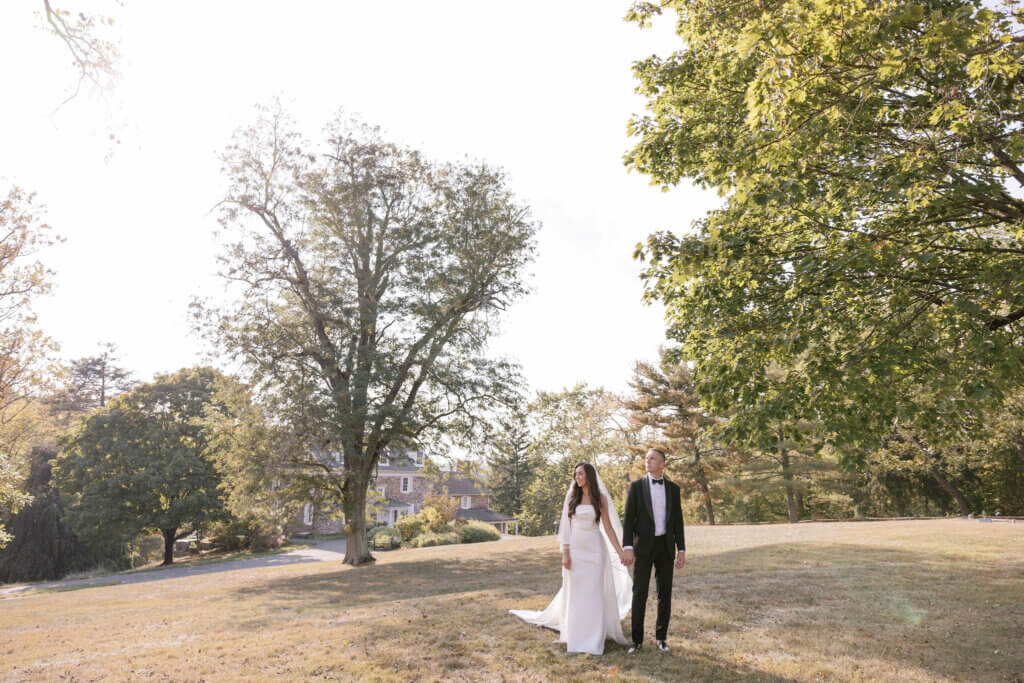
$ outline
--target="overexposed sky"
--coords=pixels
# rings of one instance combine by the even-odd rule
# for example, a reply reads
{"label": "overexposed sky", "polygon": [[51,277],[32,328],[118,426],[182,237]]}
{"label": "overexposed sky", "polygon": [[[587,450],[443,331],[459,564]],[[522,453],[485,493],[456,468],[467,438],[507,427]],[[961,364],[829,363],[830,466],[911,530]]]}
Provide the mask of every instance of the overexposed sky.
{"label": "overexposed sky", "polygon": [[216,275],[213,207],[225,190],[217,156],[235,129],[255,119],[254,106],[279,95],[309,134],[315,136],[340,107],[382,127],[387,138],[416,147],[436,160],[481,159],[507,170],[512,188],[542,224],[531,280],[535,293],[507,313],[494,352],[518,358],[533,389],[553,390],[581,381],[624,392],[635,359],[653,359],[665,336],[661,309],[641,304],[640,264],[630,258],[635,244],[656,229],[684,230],[718,200],[688,187],[664,193],[622,165],[628,117],[644,107],[634,92],[630,63],[651,53],[666,54],[678,46],[669,18],[647,31],[622,21],[629,0],[379,2],[187,1],[156,3],[143,0],[56,2],[61,8],[103,11],[116,19],[110,34],[120,40],[122,76],[106,98],[88,90],[54,113],[76,80],[64,46],[41,28],[42,0],[0,3],[0,93],[0,190],[13,182],[36,193],[49,222],[66,241],[42,255],[55,274],[55,291],[36,306],[42,328],[59,342],[66,359],[95,353],[100,341],[116,342],[124,364],[141,379],[204,361],[205,344],[190,332],[186,306],[194,295],[217,297],[223,288]]}

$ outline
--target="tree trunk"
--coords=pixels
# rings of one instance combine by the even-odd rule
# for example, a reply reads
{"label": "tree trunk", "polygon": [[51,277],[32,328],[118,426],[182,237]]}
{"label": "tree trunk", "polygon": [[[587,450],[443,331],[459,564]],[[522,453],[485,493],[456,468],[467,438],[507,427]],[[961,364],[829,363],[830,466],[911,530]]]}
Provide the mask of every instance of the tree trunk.
{"label": "tree trunk", "polygon": [[941,459],[940,453],[935,451],[924,443],[916,435],[912,438],[916,444],[925,454],[928,464],[928,472],[935,480],[943,490],[950,494],[958,506],[961,516],[968,516],[970,513],[970,508],[966,500],[959,490],[949,481],[941,471],[938,464]]}
{"label": "tree trunk", "polygon": [[698,486],[701,492],[703,505],[706,517],[706,522],[710,525],[714,525],[715,521],[712,501],[711,497],[710,488],[705,477],[700,475],[697,479]]}
{"label": "tree trunk", "polygon": [[370,553],[366,532],[366,505],[368,481],[358,482],[359,476],[352,476],[344,491],[343,504],[346,520],[346,552],[343,562],[354,566],[358,566],[376,561]]}
{"label": "tree trunk", "polygon": [[173,563],[173,557],[174,543],[176,539],[176,534],[177,528],[161,529],[164,541],[164,556],[163,565],[169,565]]}
{"label": "tree trunk", "polygon": [[695,453],[693,461],[693,472],[694,478],[697,483],[702,496],[702,501],[706,517],[706,521],[710,526],[715,524],[713,505],[706,473],[700,465],[701,453],[699,449]]}
{"label": "tree trunk", "polygon": [[780,447],[782,471],[786,497],[789,522],[794,523],[798,522],[801,516],[799,506],[796,497],[796,492],[791,468],[789,455]]}
{"label": "tree trunk", "polygon": [[949,493],[958,505],[961,517],[970,515],[970,509],[966,500],[959,490],[946,478],[936,466],[933,465],[929,467],[929,472],[942,489]]}

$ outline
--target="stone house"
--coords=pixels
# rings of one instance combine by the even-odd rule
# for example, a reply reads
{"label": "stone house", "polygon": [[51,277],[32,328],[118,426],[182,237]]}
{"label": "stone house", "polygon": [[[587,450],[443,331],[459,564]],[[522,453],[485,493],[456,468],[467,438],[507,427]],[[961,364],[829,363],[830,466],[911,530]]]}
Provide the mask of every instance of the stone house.
{"label": "stone house", "polygon": [[459,501],[459,506],[456,512],[456,519],[476,520],[492,524],[503,534],[513,533],[518,535],[518,523],[517,519],[489,509],[488,492],[486,488],[471,478],[463,477],[459,473],[447,472],[442,474],[440,480],[435,486],[435,491],[439,493],[446,490],[449,496],[456,497]]}
{"label": "stone house", "polygon": [[[438,494],[446,490],[449,495],[458,499],[457,519],[477,520],[492,524],[503,534],[518,533],[518,520],[488,508],[488,489],[473,479],[454,472],[441,472],[437,481],[426,471],[427,458],[423,452],[390,450],[379,460],[376,479],[371,486],[378,493],[378,501],[367,506],[375,510],[376,518],[368,511],[368,522],[393,526],[402,517],[422,511],[424,496],[429,493]],[[295,534],[327,534],[341,532],[345,525],[341,515],[328,510],[318,510],[311,501],[303,506],[300,517],[293,524]],[[333,458],[337,467],[342,466],[338,454],[324,454],[324,458]]]}

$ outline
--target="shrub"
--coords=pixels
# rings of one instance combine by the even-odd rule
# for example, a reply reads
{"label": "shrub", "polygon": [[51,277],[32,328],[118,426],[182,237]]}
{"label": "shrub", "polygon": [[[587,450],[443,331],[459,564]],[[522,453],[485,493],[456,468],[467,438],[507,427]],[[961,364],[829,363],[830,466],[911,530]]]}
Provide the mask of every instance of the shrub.
{"label": "shrub", "polygon": [[402,537],[408,541],[410,541],[424,533],[426,529],[425,521],[420,513],[403,517],[396,522],[395,526],[399,531]]}
{"label": "shrub", "polygon": [[424,533],[440,533],[445,531],[447,522],[439,511],[434,508],[424,508],[421,512],[401,518],[395,525],[401,533],[401,537],[410,541]]}
{"label": "shrub", "polygon": [[277,548],[282,545],[284,538],[280,528],[272,527],[253,517],[232,518],[232,519],[215,523],[210,527],[206,537],[213,547],[228,551],[235,551],[243,549],[258,551]]}
{"label": "shrub", "polygon": [[206,537],[213,547],[227,551],[236,551],[245,548],[249,529],[245,520],[235,518],[214,523],[209,527]]}
{"label": "shrub", "polygon": [[496,528],[492,525],[481,521],[471,520],[460,528],[458,535],[461,543],[472,543],[490,541],[495,541],[500,539],[500,534]]}
{"label": "shrub", "polygon": [[285,536],[279,527],[273,528],[268,525],[260,524],[250,526],[250,532],[247,539],[249,550],[258,551],[276,549],[282,546],[285,540]]}
{"label": "shrub", "polygon": [[371,548],[375,550],[391,550],[401,546],[401,544],[396,537],[389,534],[378,534],[370,544]]}
{"label": "shrub", "polygon": [[426,532],[411,540],[407,545],[414,548],[427,547],[459,543],[459,536],[453,532],[440,533]]}
{"label": "shrub", "polygon": [[397,531],[398,530],[383,524],[377,524],[367,529],[367,537],[368,541],[372,541],[378,534],[393,530]]}
{"label": "shrub", "polygon": [[373,549],[388,550],[400,546],[403,541],[402,535],[397,528],[384,525],[380,525],[372,528],[367,534],[368,542]]}
{"label": "shrub", "polygon": [[[444,522],[449,522],[455,519],[456,513],[459,507],[459,499],[445,494],[428,494],[424,494],[423,503],[423,509],[434,509],[440,514]],[[432,531],[438,532],[441,529],[432,529]]]}

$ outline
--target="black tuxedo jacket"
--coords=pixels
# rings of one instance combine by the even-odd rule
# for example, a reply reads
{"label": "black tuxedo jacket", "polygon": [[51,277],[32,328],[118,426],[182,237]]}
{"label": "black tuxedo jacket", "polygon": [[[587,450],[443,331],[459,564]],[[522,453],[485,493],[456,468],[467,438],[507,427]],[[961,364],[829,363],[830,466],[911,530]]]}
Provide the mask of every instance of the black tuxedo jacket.
{"label": "black tuxedo jacket", "polygon": [[[649,555],[652,551],[655,531],[649,478],[645,476],[631,484],[627,496],[623,526],[622,547],[632,546],[635,554],[641,556]],[[679,486],[665,478],[666,524],[666,535],[674,547],[680,551],[685,551],[684,528],[681,506],[681,496]]]}

